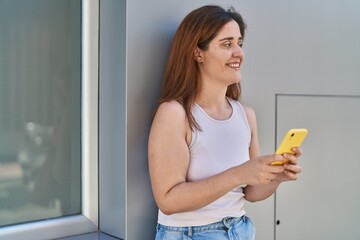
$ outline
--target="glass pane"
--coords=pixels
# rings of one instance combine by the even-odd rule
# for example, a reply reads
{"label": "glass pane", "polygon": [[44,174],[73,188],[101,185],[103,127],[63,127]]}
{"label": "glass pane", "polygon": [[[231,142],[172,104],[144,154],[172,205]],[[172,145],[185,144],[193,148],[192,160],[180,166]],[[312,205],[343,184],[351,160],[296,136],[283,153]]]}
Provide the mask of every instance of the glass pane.
{"label": "glass pane", "polygon": [[0,0],[0,226],[54,217],[76,214],[81,212],[81,131],[81,13],[81,0]]}

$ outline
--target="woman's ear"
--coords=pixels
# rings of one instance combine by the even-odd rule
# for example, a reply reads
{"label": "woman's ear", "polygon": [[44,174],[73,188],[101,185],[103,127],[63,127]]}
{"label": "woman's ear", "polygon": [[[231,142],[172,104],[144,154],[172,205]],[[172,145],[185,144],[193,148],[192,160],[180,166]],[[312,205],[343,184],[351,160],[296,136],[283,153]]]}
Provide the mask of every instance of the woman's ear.
{"label": "woman's ear", "polygon": [[200,63],[203,61],[202,57],[202,53],[200,49],[197,47],[196,47],[194,51],[194,60]]}

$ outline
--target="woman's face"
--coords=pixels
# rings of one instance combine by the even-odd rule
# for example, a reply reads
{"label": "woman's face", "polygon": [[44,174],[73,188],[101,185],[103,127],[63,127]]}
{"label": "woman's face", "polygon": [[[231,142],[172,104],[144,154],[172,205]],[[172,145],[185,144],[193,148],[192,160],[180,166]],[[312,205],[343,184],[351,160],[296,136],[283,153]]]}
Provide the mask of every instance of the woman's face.
{"label": "woman's face", "polygon": [[210,42],[207,50],[200,50],[200,55],[201,57],[199,62],[200,70],[203,81],[207,82],[211,81],[215,83],[228,86],[235,83],[239,82],[241,78],[240,69],[244,56],[244,53],[242,49],[242,37],[240,32],[239,25],[233,20],[225,24],[214,39]]}

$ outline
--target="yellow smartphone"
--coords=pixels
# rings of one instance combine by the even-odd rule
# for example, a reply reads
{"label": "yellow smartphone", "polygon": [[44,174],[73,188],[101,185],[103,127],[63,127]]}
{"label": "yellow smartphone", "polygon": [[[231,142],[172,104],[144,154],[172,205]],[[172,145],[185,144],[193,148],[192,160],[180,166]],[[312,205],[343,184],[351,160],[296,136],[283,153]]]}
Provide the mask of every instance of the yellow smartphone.
{"label": "yellow smartphone", "polygon": [[[308,130],[303,128],[301,129],[292,129],[288,131],[276,151],[275,154],[279,154],[288,153],[293,154],[292,150],[291,149],[295,147],[299,147],[300,146],[307,135],[308,134]],[[277,161],[272,163],[271,165],[281,165],[289,161],[287,160],[289,159],[285,159],[282,161]]]}

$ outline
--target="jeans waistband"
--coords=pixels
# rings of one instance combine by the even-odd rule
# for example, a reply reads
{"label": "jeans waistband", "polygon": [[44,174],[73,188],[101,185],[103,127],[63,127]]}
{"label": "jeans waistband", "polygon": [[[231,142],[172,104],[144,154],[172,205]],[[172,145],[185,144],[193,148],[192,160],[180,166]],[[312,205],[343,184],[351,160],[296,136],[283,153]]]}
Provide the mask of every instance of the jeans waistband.
{"label": "jeans waistband", "polygon": [[213,223],[207,225],[199,226],[179,227],[167,226],[160,224],[157,225],[158,230],[161,228],[172,231],[181,232],[182,232],[190,236],[194,233],[202,232],[212,230],[225,230],[229,229],[241,221],[246,221],[247,216],[245,215],[244,215],[240,217],[227,217],[222,219],[221,221]]}

